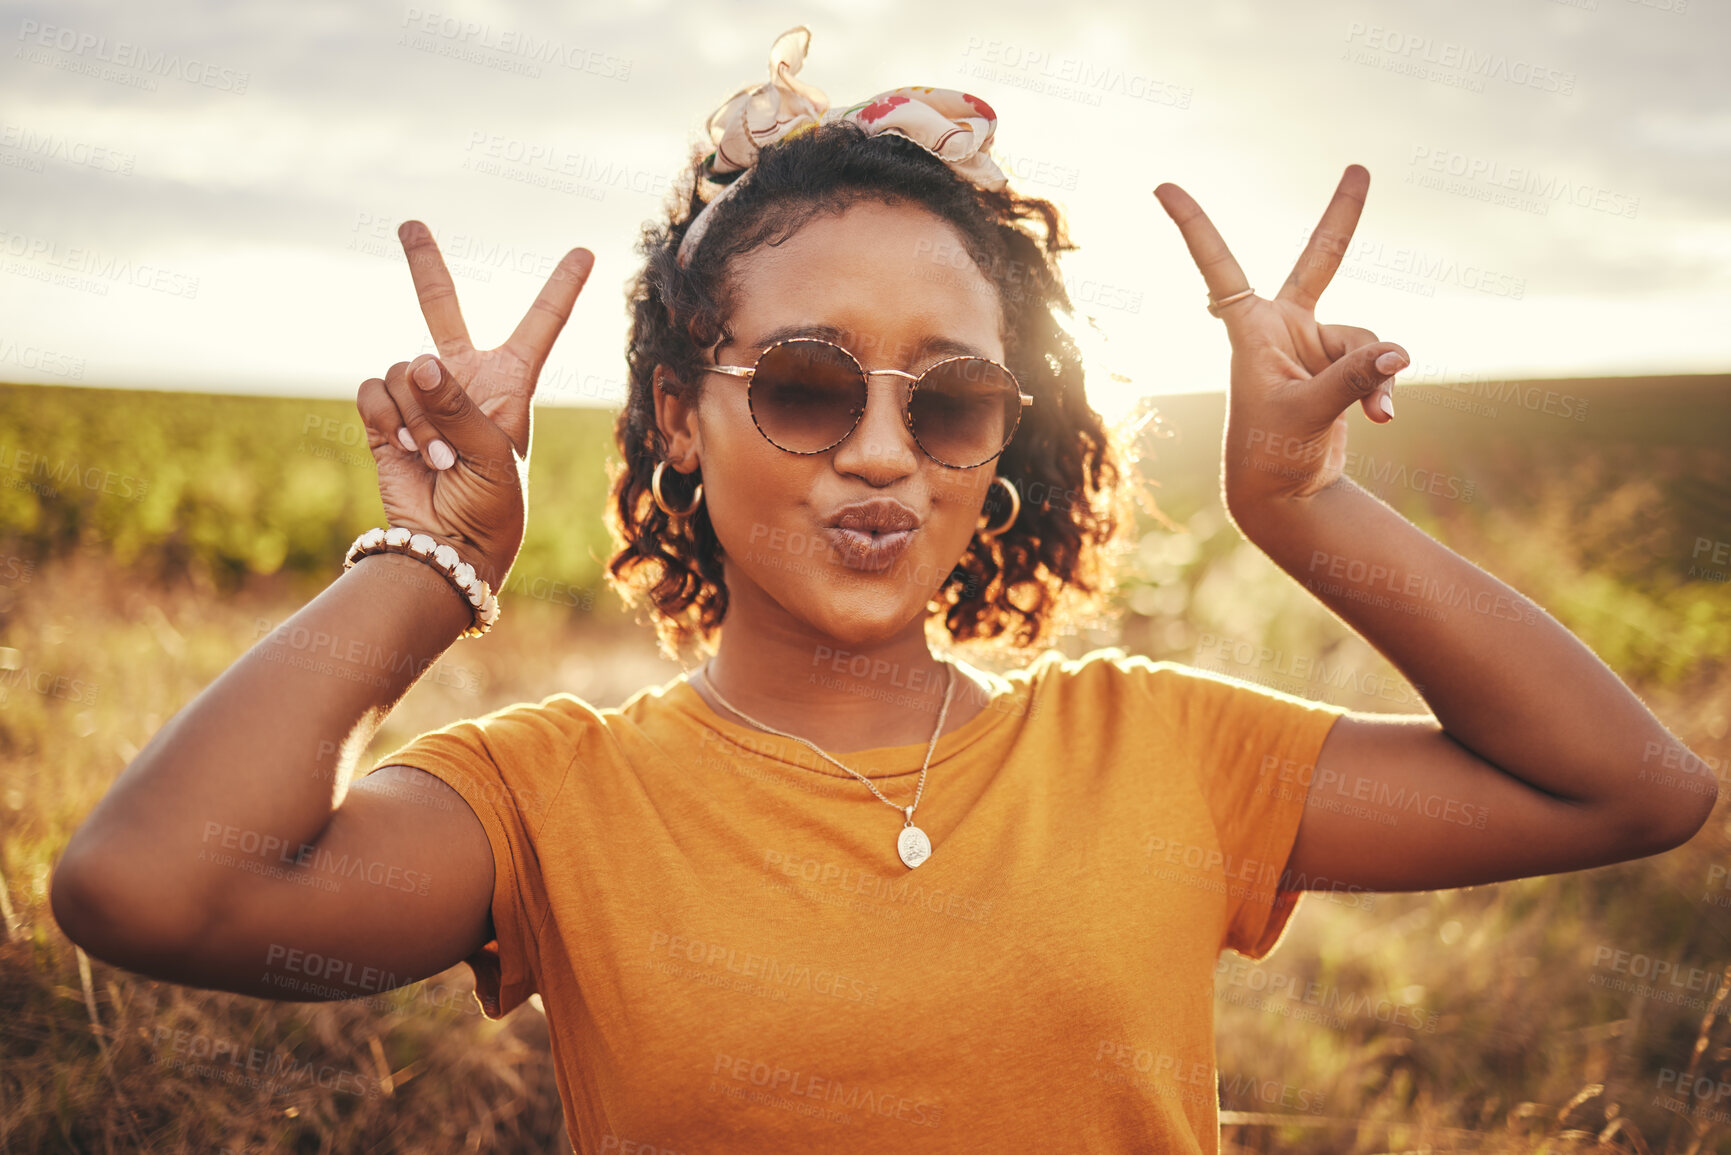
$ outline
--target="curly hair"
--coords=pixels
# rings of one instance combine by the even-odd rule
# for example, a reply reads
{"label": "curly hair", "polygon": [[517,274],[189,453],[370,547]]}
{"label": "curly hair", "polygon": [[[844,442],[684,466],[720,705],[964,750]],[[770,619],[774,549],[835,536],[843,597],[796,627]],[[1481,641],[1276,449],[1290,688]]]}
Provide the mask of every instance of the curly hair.
{"label": "curly hair", "polygon": [[[998,474],[1017,488],[1022,505],[1014,525],[989,540],[976,534],[932,602],[953,641],[996,639],[1004,649],[1040,647],[1064,623],[1096,612],[1107,590],[1105,556],[1131,515],[1126,493],[1124,451],[1084,395],[1082,356],[1057,314],[1072,312],[1056,258],[1071,248],[1059,207],[1040,198],[980,189],[921,146],[894,134],[869,135],[852,122],[822,124],[762,150],[745,183],[714,207],[704,236],[682,268],[677,259],[678,245],[714,187],[698,154],[672,194],[667,219],[646,224],[637,249],[646,261],[629,285],[628,396],[614,428],[621,460],[610,462],[612,497],[606,520],[617,546],[606,577],[628,604],[650,609],[664,653],[672,658],[689,641],[712,649],[729,607],[720,544],[704,507],[687,517],[670,518],[651,499],[651,473],[667,452],[655,413],[654,380],[661,365],[663,389],[692,403],[700,398],[705,351],[727,338],[732,300],[728,263],[739,254],[785,241],[818,214],[838,213],[865,199],[920,206],[955,228],[969,256],[998,292],[1008,367],[1035,400],[996,465]],[[676,507],[688,502],[699,478],[669,472],[662,489]],[[1009,506],[994,484],[983,512],[997,522]]]}

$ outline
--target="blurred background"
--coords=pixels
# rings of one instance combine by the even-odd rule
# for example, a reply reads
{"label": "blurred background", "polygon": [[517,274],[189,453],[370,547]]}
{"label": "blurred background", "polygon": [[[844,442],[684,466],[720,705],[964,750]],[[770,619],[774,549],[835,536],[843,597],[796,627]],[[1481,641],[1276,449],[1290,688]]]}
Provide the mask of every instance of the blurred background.
{"label": "blurred background", "polygon": [[[1121,425],[1160,504],[1119,566],[1111,612],[1058,640],[1071,655],[1110,644],[1366,711],[1421,712],[1425,705],[1394,669],[1237,534],[1217,497],[1228,345],[1179,238],[1150,195],[1166,179],[1196,195],[1265,294],[1283,280],[1346,163],[1371,169],[1369,207],[1318,315],[1374,329],[1412,351],[1387,428],[1354,417],[1349,474],[1446,544],[1527,593],[1587,642],[1723,780],[1731,754],[1731,392],[1731,113],[1721,72],[1731,11],[1695,0],[1248,3],[952,6],[619,1],[595,12],[508,5],[0,4],[0,611],[0,1151],[563,1151],[545,1022],[531,1005],[497,1025],[480,1017],[466,968],[352,1004],[272,1003],[151,983],[83,957],[47,911],[48,874],[70,831],[151,735],[234,660],[336,577],[348,542],[383,517],[353,394],[360,381],[430,348],[394,232],[404,218],[425,219],[444,249],[477,344],[502,341],[564,250],[591,247],[597,267],[539,386],[528,533],[494,633],[451,649],[389,717],[370,754],[449,721],[564,690],[606,707],[678,672],[600,578],[611,547],[601,522],[634,246],[722,100],[766,78],[769,43],[798,22],[814,31],[803,78],[841,105],[904,83],[965,88],[998,110],[998,161],[1023,189],[1062,203],[1080,249],[1065,260],[1094,406]],[[1278,951],[1258,965],[1224,955],[1216,997],[1224,1148],[1249,1151],[1731,1151],[1731,889],[1722,809],[1687,847],[1640,863],[1486,887],[1347,902],[1307,896]],[[290,1072],[334,1068],[345,1081],[240,1078],[211,1053],[261,1047]],[[1324,1106],[1297,1119],[1255,1094],[1275,1081]]]}

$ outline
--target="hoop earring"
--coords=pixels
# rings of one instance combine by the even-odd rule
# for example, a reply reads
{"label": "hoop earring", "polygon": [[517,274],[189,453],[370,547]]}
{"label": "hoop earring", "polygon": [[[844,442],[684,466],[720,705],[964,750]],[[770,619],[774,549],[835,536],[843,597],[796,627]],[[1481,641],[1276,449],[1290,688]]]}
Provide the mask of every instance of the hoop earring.
{"label": "hoop earring", "polygon": [[1010,495],[1011,503],[1011,512],[1000,527],[983,528],[977,530],[978,535],[983,539],[988,541],[1004,532],[1012,526],[1019,515],[1020,507],[1020,499],[1015,487],[1000,475],[994,475],[992,484],[1002,483]]}
{"label": "hoop earring", "polygon": [[701,482],[697,484],[691,504],[684,510],[675,510],[668,505],[661,491],[661,484],[664,471],[668,463],[665,459],[657,463],[652,476],[651,487],[652,497],[658,507],[671,518],[678,518],[694,514],[702,500],[703,486]]}

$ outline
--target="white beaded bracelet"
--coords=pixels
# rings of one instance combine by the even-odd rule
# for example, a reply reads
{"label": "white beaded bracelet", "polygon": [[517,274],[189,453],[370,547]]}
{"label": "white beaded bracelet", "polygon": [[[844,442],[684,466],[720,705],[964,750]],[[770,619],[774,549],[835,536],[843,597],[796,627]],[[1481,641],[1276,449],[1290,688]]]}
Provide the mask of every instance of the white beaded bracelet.
{"label": "white beaded bracelet", "polygon": [[443,574],[471,605],[472,623],[459,637],[481,637],[492,627],[499,614],[498,603],[487,582],[478,576],[470,564],[462,561],[452,547],[422,533],[415,533],[404,527],[373,528],[358,536],[345,557],[344,570],[352,568],[361,557],[376,553],[391,552],[404,553],[427,562]]}

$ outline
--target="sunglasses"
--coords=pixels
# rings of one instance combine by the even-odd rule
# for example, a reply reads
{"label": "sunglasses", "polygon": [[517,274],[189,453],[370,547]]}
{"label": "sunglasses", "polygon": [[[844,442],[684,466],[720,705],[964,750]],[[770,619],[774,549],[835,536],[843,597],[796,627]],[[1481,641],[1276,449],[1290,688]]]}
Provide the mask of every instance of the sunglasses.
{"label": "sunglasses", "polygon": [[748,380],[748,405],[757,430],[773,445],[792,454],[817,454],[838,446],[858,427],[866,409],[869,375],[890,374],[912,382],[903,410],[904,423],[921,449],[938,464],[953,468],[971,468],[991,462],[1006,449],[1019,423],[1022,408],[1034,402],[1007,367],[984,357],[960,356],[943,359],[917,375],[893,369],[864,370],[857,359],[838,344],[815,338],[792,338],[769,345],[751,366],[708,366],[704,368]]}

